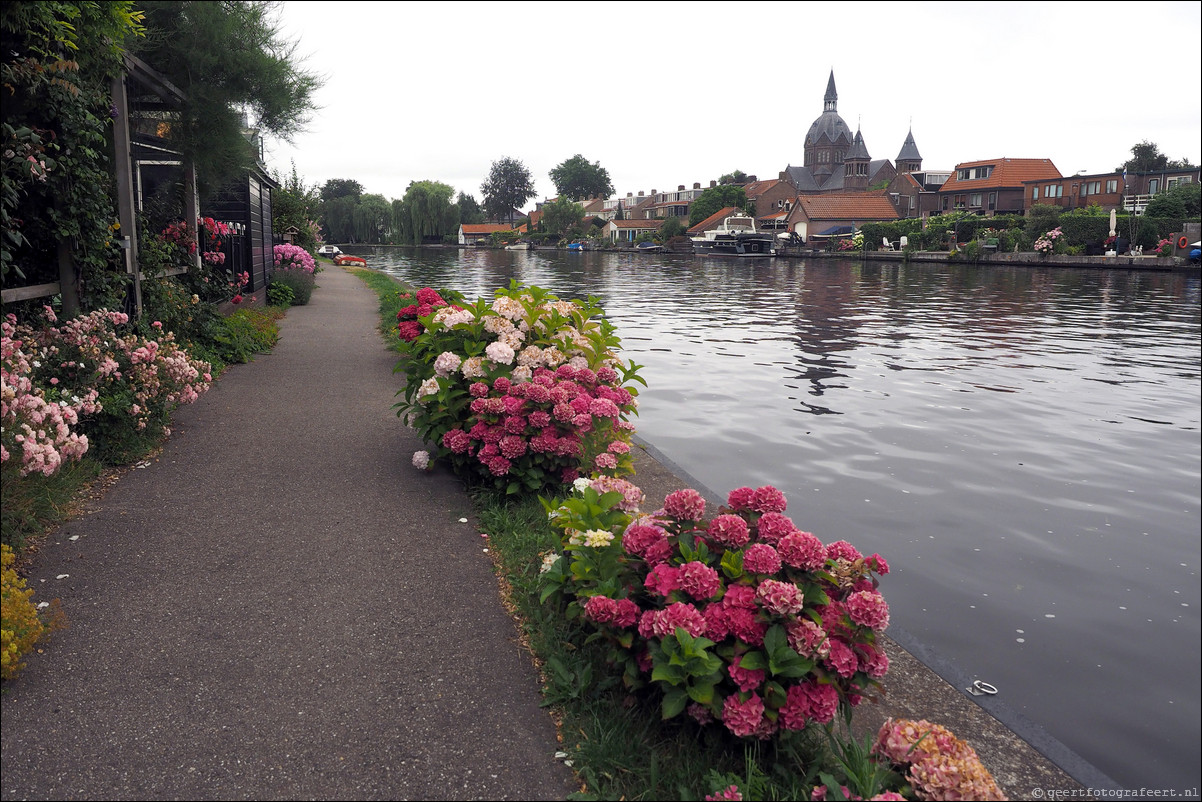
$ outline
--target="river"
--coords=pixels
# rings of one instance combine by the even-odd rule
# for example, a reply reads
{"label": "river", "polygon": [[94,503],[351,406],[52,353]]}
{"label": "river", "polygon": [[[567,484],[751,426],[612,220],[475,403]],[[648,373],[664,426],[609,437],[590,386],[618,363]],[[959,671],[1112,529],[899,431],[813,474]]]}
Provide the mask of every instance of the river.
{"label": "river", "polygon": [[735,486],[773,484],[787,493],[792,520],[826,542],[841,539],[886,557],[893,571],[881,584],[892,611],[891,635],[922,650],[953,683],[980,679],[999,688],[998,700],[1124,788],[1197,788],[1200,708],[1200,386],[1202,335],[1198,273],[771,259],[747,260],[665,255],[382,248],[357,250],[373,266],[418,286],[455,289],[474,299],[516,279],[566,298],[597,296],[623,342],[623,356],[644,366],[637,435],[721,498]]}

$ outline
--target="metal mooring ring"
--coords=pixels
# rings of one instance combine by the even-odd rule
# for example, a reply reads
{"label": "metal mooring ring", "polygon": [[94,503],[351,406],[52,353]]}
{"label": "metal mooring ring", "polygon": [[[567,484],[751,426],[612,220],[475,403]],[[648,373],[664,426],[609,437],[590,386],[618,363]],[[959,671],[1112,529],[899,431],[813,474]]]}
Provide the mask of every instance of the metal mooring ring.
{"label": "metal mooring ring", "polygon": [[981,680],[975,680],[970,688],[966,689],[968,693],[975,696],[986,695],[993,695],[998,693],[998,689],[994,686]]}

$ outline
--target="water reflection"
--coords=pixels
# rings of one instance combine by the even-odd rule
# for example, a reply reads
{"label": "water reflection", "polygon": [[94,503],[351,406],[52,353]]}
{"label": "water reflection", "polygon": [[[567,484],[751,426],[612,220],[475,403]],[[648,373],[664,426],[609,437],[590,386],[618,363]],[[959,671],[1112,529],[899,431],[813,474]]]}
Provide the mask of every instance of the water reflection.
{"label": "water reflection", "polygon": [[[407,281],[487,296],[512,280],[548,288],[562,297],[598,296],[650,386],[640,394],[639,434],[720,495],[737,485],[775,484],[788,494],[793,520],[827,541],[841,538],[886,555],[894,569],[884,586],[896,623],[963,673],[1001,687],[1005,701],[1103,770],[1131,787],[1197,786],[1194,759],[1202,714],[1196,657],[1202,647],[1199,622],[1200,348],[1199,278],[1165,273],[817,261],[698,259],[664,256],[485,251],[380,251],[371,259]],[[1157,666],[1186,665],[1184,681],[1160,682]]]}

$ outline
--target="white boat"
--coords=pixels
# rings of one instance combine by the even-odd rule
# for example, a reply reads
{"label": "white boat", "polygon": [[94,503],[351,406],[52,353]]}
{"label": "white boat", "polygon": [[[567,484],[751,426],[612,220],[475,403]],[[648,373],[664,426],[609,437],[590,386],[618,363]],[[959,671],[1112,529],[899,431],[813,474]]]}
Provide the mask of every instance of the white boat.
{"label": "white boat", "polygon": [[775,256],[776,247],[773,236],[770,232],[760,232],[756,230],[754,217],[740,213],[727,216],[717,228],[704,232],[702,236],[692,238],[694,252],[706,255],[727,255],[745,257],[760,257]]}

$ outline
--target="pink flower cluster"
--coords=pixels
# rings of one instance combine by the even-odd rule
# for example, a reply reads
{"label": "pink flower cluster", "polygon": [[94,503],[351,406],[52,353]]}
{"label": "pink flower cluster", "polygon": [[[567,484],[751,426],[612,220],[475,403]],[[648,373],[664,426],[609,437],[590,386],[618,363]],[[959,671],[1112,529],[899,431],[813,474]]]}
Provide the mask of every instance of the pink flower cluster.
{"label": "pink flower cluster", "polygon": [[902,770],[920,798],[927,800],[1005,800],[1005,796],[972,747],[944,727],[924,720],[889,719],[882,725],[871,753],[879,760],[883,760]]}
{"label": "pink flower cluster", "polygon": [[289,243],[279,244],[273,247],[274,270],[296,270],[311,274],[315,272],[316,264],[311,254],[303,248]]}
{"label": "pink flower cluster", "polygon": [[[167,414],[174,406],[194,402],[212,381],[209,363],[193,359],[175,343],[170,331],[153,340],[118,330],[129,322],[125,313],[100,310],[54,326],[58,322],[48,308],[47,323],[39,328],[18,324],[10,314],[4,324],[5,404],[9,404],[9,385],[12,389],[13,410],[22,410],[27,422],[38,425],[21,440],[25,461],[33,460],[32,468],[51,473],[59,463],[47,444],[53,440],[59,455],[77,456],[87,449],[86,438],[72,439],[69,427],[77,425],[86,431],[102,418],[135,431],[155,430],[164,427]],[[63,411],[56,412],[31,400],[39,394]],[[6,410],[5,437],[10,432]],[[16,404],[18,393],[24,400]],[[47,418],[58,414],[62,419]]]}
{"label": "pink flower cluster", "polygon": [[409,293],[404,293],[399,296],[402,301],[414,301],[403,308],[397,314],[399,338],[410,343],[426,330],[419,318],[427,317],[439,309],[449,306],[436,290],[427,287],[418,290],[415,296]]}
{"label": "pink flower cluster", "polygon": [[[525,458],[547,473],[558,475],[566,482],[576,478],[585,436],[603,428],[598,425],[598,419],[615,424],[607,427],[615,437],[627,428],[615,417],[632,399],[629,391],[602,380],[603,373],[564,364],[553,370],[543,367],[532,370],[529,381],[516,382],[502,375],[489,383],[481,380],[470,385],[469,415],[461,424],[444,432],[441,445],[453,453],[473,458],[494,476],[507,475],[514,459]],[[601,457],[613,456],[608,449],[597,457],[594,468],[616,467],[616,458],[611,463]]]}
{"label": "pink flower cluster", "polygon": [[[777,488],[768,487],[735,489],[713,517],[705,521],[705,499],[694,490],[679,490],[666,496],[662,509],[648,516],[629,512],[620,536],[610,546],[612,557],[599,560],[568,541],[567,532],[596,528],[596,519],[581,518],[569,501],[552,514],[551,521],[565,531],[565,547],[572,561],[587,560],[579,569],[565,568],[544,580],[563,583],[566,594],[584,598],[584,617],[610,636],[618,660],[634,660],[645,682],[681,688],[678,668],[668,669],[673,647],[666,642],[682,630],[721,659],[722,667],[716,674],[697,677],[700,686],[713,689],[710,703],[692,703],[687,712],[700,723],[718,719],[735,736],[761,738],[833,720],[841,705],[857,705],[887,671],[889,660],[877,644],[877,636],[889,623],[888,607],[873,575],[887,574],[888,566],[878,554],[866,558],[844,540],[824,545],[815,535],[799,530],[785,514],[787,500]],[[624,604],[637,608],[637,638],[618,634],[614,616],[590,612],[594,607]],[[589,592],[594,583],[624,590],[601,603]],[[597,565],[611,565],[618,573],[597,575]],[[660,678],[647,679],[649,671],[664,664]],[[792,669],[769,669],[796,660]],[[621,628],[629,627],[630,615],[624,616]]]}

